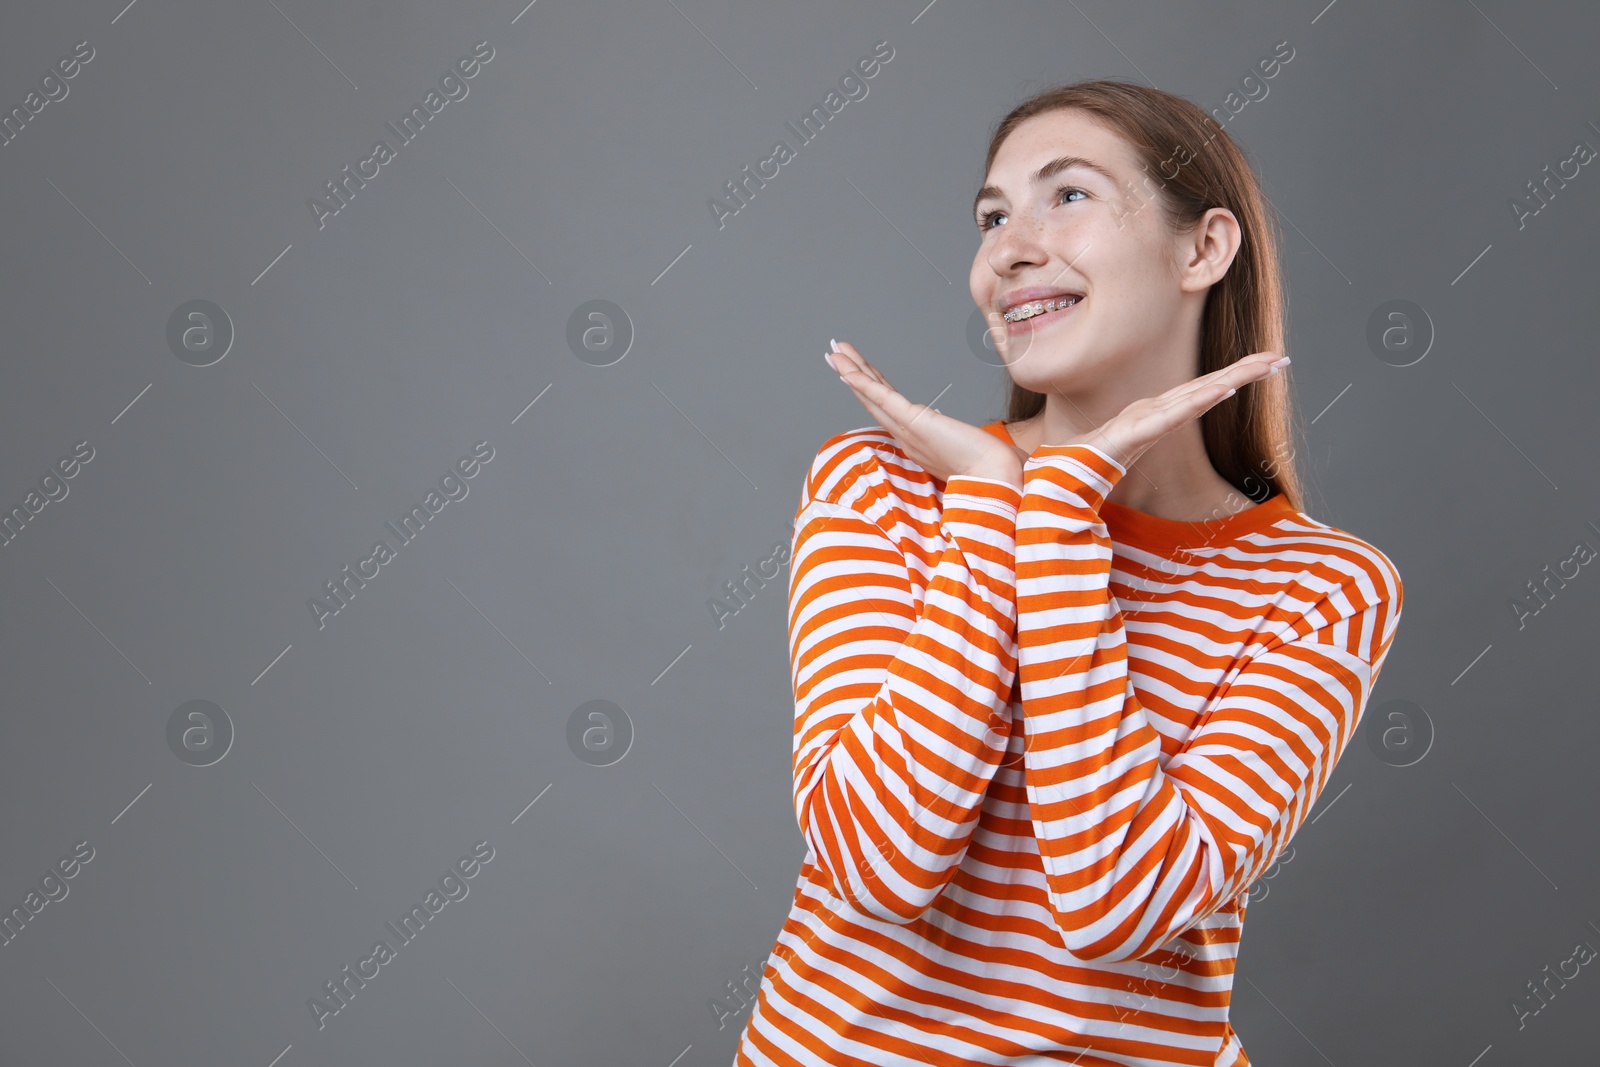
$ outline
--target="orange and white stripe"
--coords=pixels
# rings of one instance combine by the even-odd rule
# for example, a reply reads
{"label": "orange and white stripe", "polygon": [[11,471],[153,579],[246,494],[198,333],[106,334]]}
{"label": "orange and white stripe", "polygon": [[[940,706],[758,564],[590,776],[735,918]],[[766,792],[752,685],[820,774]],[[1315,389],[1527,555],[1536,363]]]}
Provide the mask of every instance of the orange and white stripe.
{"label": "orange and white stripe", "polygon": [[[1074,1064],[1247,1066],[1250,1062],[1227,1018],[1246,892],[1276,859],[1309,813],[1355,729],[1396,630],[1404,594],[1390,559],[1357,537],[1313,520],[1276,498],[1205,524],[1160,519],[1106,500],[1126,470],[1095,445],[1043,446],[1026,462],[1022,487],[962,474],[938,483],[874,426],[838,434],[823,445],[808,475],[796,518],[788,605],[794,705],[794,808],[809,851],[737,1052],[736,1065]],[[1008,440],[1002,422],[984,428]]]}

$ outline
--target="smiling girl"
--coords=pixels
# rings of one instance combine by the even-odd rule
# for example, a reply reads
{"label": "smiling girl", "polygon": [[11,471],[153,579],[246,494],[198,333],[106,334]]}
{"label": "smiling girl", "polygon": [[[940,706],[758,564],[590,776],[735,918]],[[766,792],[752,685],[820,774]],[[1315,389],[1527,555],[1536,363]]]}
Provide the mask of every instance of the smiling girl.
{"label": "smiling girl", "polygon": [[794,804],[809,852],[738,1049],[736,1065],[1181,1064],[1233,1067],[1250,1064],[1228,1016],[1247,893],[1302,826],[1354,732],[1398,627],[1403,593],[1397,568],[1375,547],[1298,510],[1277,250],[1257,180],[1235,143],[1188,100],[1135,84],[1101,80],[1050,89],[1018,105],[995,129],[975,210],[978,245],[968,282],[1012,379],[1009,418],[976,427],[907,400],[849,343],[825,357],[879,425],[839,433],[823,444],[807,477],[796,518],[788,613],[795,701]]}

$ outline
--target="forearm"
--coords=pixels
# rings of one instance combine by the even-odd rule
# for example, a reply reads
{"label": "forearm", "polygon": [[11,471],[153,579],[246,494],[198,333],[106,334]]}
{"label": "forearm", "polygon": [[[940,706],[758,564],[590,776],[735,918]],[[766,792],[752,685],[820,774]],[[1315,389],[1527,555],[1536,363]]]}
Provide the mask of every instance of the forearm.
{"label": "forearm", "polygon": [[941,522],[944,545],[917,606],[901,550],[881,529],[850,509],[815,502],[802,511],[792,574],[790,625],[797,714],[794,757],[797,819],[820,865],[859,909],[890,921],[909,922],[925,911],[959,865],[1010,733],[1009,698],[1015,674],[1015,515],[1021,494],[1013,487],[971,477],[953,477],[946,487]]}
{"label": "forearm", "polygon": [[[1030,461],[1017,527],[1018,663],[1027,736],[1024,770],[1030,810],[1048,885],[1050,903],[1068,948],[1081,958],[1120,961],[1143,957],[1242,893],[1287,843],[1322,789],[1360,714],[1398,618],[1398,576],[1374,566],[1370,581],[1339,578],[1332,567],[1305,583],[1323,588],[1294,626],[1257,629],[1247,618],[1242,624],[1239,667],[1196,714],[1196,731],[1163,767],[1161,739],[1133,687],[1123,618],[1110,588],[1111,544],[1096,509],[1119,476],[1116,465],[1077,447]],[[1238,560],[1220,565],[1216,575],[1238,574]],[[1305,596],[1305,587],[1284,593],[1285,604]]]}

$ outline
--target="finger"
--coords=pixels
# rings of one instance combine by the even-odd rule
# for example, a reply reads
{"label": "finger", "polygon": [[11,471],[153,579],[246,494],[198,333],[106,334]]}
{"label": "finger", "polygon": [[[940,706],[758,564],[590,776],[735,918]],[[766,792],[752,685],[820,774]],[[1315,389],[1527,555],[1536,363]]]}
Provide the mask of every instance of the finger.
{"label": "finger", "polygon": [[1157,416],[1164,434],[1199,416],[1236,392],[1238,387],[1222,379],[1194,389],[1163,407]]}
{"label": "finger", "polygon": [[1236,388],[1252,381],[1261,380],[1270,374],[1271,363],[1281,357],[1272,352],[1263,352],[1244,357],[1216,371],[1200,376],[1161,395],[1157,400],[1164,404],[1171,402],[1186,403],[1200,395],[1214,391],[1225,395],[1230,388]]}
{"label": "finger", "polygon": [[[867,364],[868,370],[853,366],[841,371],[840,376],[866,408],[891,435],[908,455],[914,455],[912,435],[916,423],[925,417],[946,418],[936,408],[911,402],[888,384],[881,374]],[[842,369],[853,363],[866,363],[854,346],[839,341],[839,351],[832,354]]]}
{"label": "finger", "polygon": [[[900,394],[879,375],[874,375],[855,367],[850,367],[839,374],[851,388],[863,394],[881,408],[895,415],[903,425],[914,416],[911,402]],[[840,360],[842,365],[849,360]]]}
{"label": "finger", "polygon": [[1181,426],[1191,422],[1230,394],[1230,385],[1215,383],[1205,386],[1196,386],[1191,383],[1178,387],[1160,396],[1131,404],[1113,420],[1095,429],[1086,441],[1098,446],[1127,468],[1154,444]]}
{"label": "finger", "polygon": [[897,420],[859,389],[852,385],[852,391],[868,413],[878,425],[888,432],[903,452],[910,454],[904,429]]}
{"label": "finger", "polygon": [[1182,384],[1144,402],[1133,405],[1126,413],[1132,430],[1131,440],[1139,443],[1125,454],[1114,446],[1101,427],[1095,438],[1126,467],[1159,439],[1202,414],[1236,392],[1239,387],[1266,377],[1271,373],[1271,364],[1280,357],[1274,352],[1260,352],[1244,357],[1225,367]]}
{"label": "finger", "polygon": [[839,350],[856,363],[863,372],[883,383],[888,384],[886,379],[881,372],[862,356],[858,349],[848,342],[837,342]]}
{"label": "finger", "polygon": [[830,353],[831,362],[840,373],[853,372],[883,382],[882,376],[870,373],[859,356],[853,356],[841,347]]}
{"label": "finger", "polygon": [[943,417],[932,412],[932,409],[913,403],[890,387],[869,379],[865,381],[858,380],[852,386],[874,410],[880,414],[881,424],[904,443],[908,443],[914,424],[924,416]]}
{"label": "finger", "polygon": [[852,364],[848,357],[843,357],[838,353],[834,353],[834,358],[838,365],[840,378],[882,425],[893,433],[904,428],[904,422],[890,414],[890,409],[905,410],[893,401],[898,400],[908,409],[911,403],[902,397],[890,386],[867,374]]}
{"label": "finger", "polygon": [[1282,358],[1278,353],[1268,351],[1250,354],[1218,372],[1218,378],[1236,386],[1268,377],[1273,373],[1272,365]]}
{"label": "finger", "polygon": [[841,352],[831,353],[832,361],[841,377],[854,376],[845,380],[854,386],[872,385],[882,388],[893,388],[879,375],[873,375],[863,368],[858,361]]}
{"label": "finger", "polygon": [[1265,376],[1270,369],[1271,363],[1280,357],[1275,353],[1263,352],[1244,357],[1218,370],[1194,379],[1189,385],[1197,387],[1205,387],[1213,384],[1224,383],[1229,386],[1238,386]]}
{"label": "finger", "polygon": [[857,397],[865,409],[878,425],[891,435],[904,452],[906,448],[906,443],[899,432],[894,420],[878,406],[858,392]]}
{"label": "finger", "polygon": [[863,394],[863,403],[876,413],[880,422],[896,439],[904,452],[920,461],[921,448],[918,443],[923,434],[929,433],[938,420],[948,418],[932,407],[911,402],[890,387],[871,381],[862,382],[858,378],[859,392]]}

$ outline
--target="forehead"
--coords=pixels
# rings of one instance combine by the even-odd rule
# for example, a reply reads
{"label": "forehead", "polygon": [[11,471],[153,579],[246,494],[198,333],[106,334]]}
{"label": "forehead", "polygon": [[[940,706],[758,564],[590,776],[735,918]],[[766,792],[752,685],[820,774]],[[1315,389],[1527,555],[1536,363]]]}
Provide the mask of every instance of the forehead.
{"label": "forehead", "polygon": [[1084,157],[1102,166],[1120,180],[1138,172],[1138,162],[1130,145],[1118,134],[1093,115],[1075,108],[1048,112],[1030,117],[1018,125],[1001,145],[990,168],[987,182],[1011,190],[1022,191],[1034,170],[1053,159],[1067,155]]}

